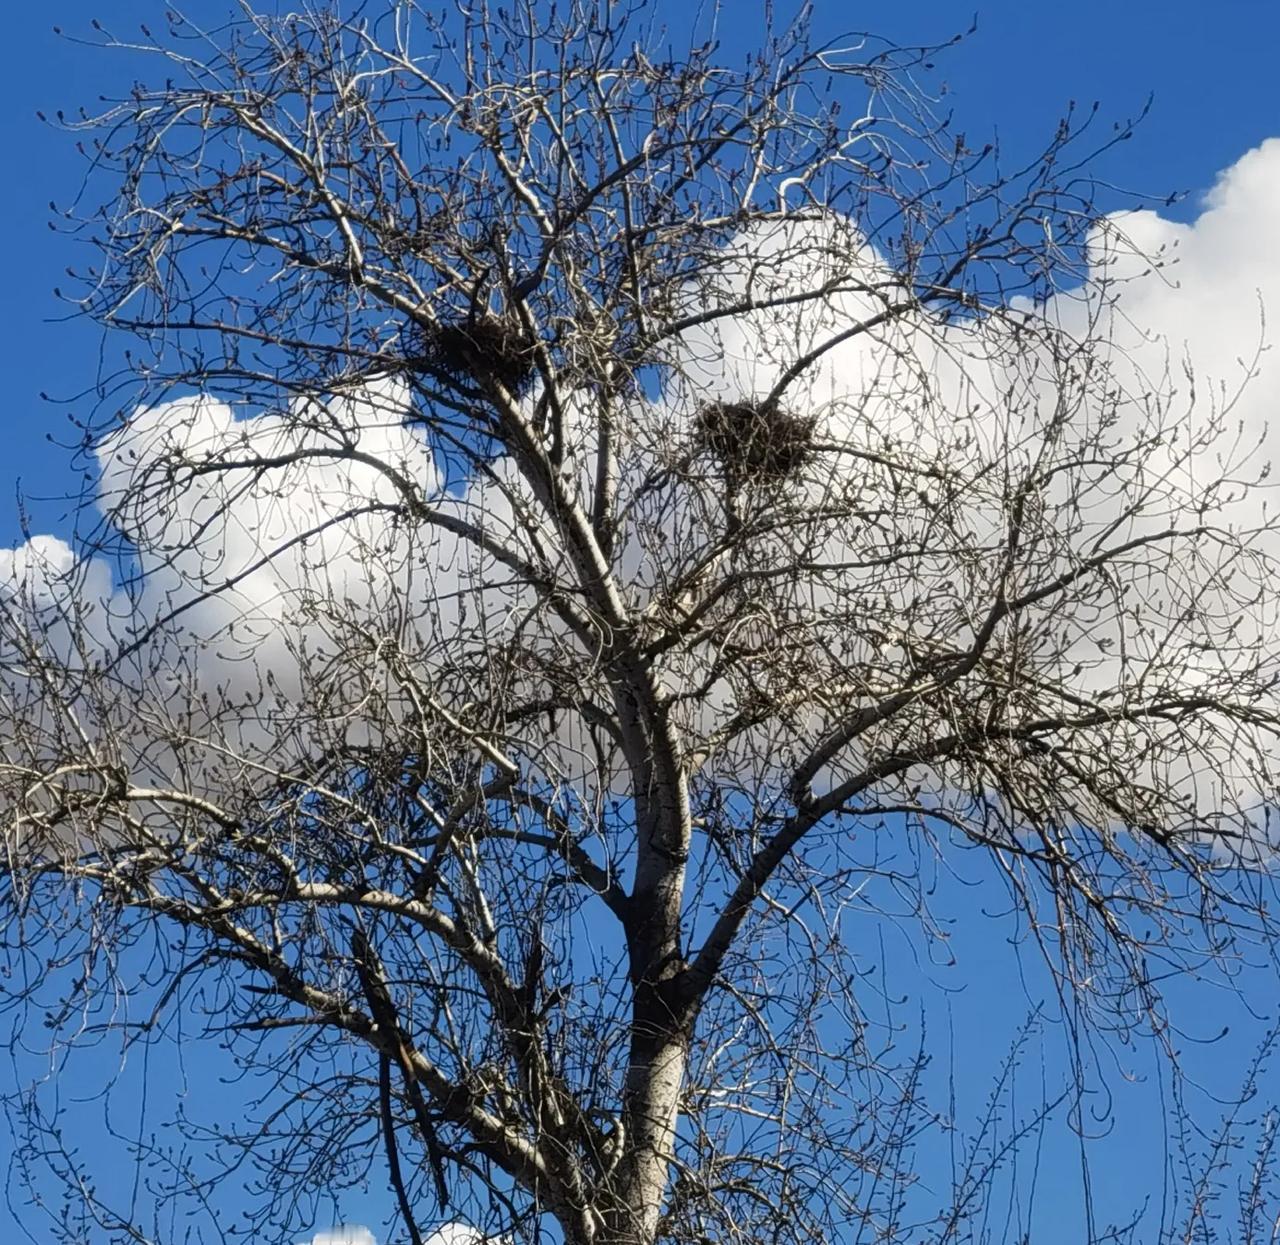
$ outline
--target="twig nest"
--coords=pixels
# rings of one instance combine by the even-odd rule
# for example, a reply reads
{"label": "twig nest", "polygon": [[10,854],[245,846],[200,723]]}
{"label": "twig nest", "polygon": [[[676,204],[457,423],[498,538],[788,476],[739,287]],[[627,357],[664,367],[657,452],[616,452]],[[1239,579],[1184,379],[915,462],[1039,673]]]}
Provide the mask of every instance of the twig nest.
{"label": "twig nest", "polygon": [[700,408],[694,420],[701,443],[720,460],[728,482],[734,485],[755,481],[775,483],[794,475],[812,456],[815,418],[797,415],[784,409],[776,402],[711,402]]}
{"label": "twig nest", "polygon": [[413,360],[416,365],[456,385],[484,385],[496,381],[509,392],[518,396],[527,392],[535,376],[534,347],[521,325],[488,314],[456,323],[438,325],[421,331],[420,354]]}

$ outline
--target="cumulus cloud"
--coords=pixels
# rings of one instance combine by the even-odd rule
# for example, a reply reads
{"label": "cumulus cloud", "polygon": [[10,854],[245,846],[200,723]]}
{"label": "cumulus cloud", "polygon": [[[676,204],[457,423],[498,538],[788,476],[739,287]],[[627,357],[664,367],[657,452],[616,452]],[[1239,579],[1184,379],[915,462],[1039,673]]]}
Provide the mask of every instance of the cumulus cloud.
{"label": "cumulus cloud", "polygon": [[[377,1245],[376,1237],[368,1228],[357,1225],[348,1225],[317,1232],[306,1245]],[[446,1245],[443,1241],[439,1245]]]}
{"label": "cumulus cloud", "polygon": [[[554,582],[561,545],[508,461],[450,485],[424,438],[406,424],[408,391],[389,381],[245,419],[210,395],[143,410],[98,448],[100,509],[133,559],[116,584],[102,559],[79,560],[67,544],[42,536],[0,556],[0,592],[27,621],[0,641],[12,671],[42,646],[71,667],[124,647],[136,665],[121,665],[118,730],[139,738],[137,762],[153,774],[201,772],[181,742],[199,736],[217,752],[282,764],[336,741],[369,742],[424,697],[447,710],[504,694],[501,679],[527,679],[526,699],[563,691],[538,682],[552,666],[587,700],[596,693],[591,651],[548,612],[531,610],[532,593],[495,545]],[[1108,342],[1105,376],[1081,374],[1086,363],[1031,346],[1005,325],[913,312],[827,351],[781,399],[814,415],[816,437],[840,449],[817,456],[789,486],[816,516],[804,527],[810,570],[797,565],[792,593],[816,619],[809,648],[830,665],[825,678],[802,680],[829,690],[861,671],[845,700],[894,685],[924,642],[964,643],[996,589],[1010,477],[1041,463],[1066,491],[1043,496],[1043,566],[1067,566],[1096,540],[1144,532],[1196,507],[1237,532],[1266,524],[1265,491],[1238,486],[1259,468],[1280,379],[1263,345],[1264,309],[1280,304],[1280,141],[1268,142],[1225,172],[1190,225],[1135,211],[1099,222],[1089,256],[1105,284],[1061,292],[1046,314],[1069,332]],[[699,482],[697,413],[708,400],[759,399],[836,325],[863,322],[894,297],[898,279],[849,226],[834,221],[747,234],[689,288],[690,300],[768,294],[843,272],[843,289],[794,311],[749,314],[685,333],[674,349],[666,392],[625,413],[620,488],[629,519],[615,556],[633,607],[679,611],[672,593],[722,571],[713,551],[728,502],[710,474]],[[1247,589],[1206,543],[1192,562],[1144,567],[1142,617],[1116,601],[1087,606],[1051,640],[1058,661],[1079,667],[1082,690],[1133,681],[1187,688],[1225,677],[1275,621],[1274,594],[1240,567]],[[672,687],[706,685],[683,726],[725,772],[748,771],[768,749],[768,732],[724,737],[760,689],[709,675],[716,651],[694,645],[671,656],[663,675]],[[597,763],[586,722],[565,714],[548,735],[530,730],[518,744],[552,777],[580,783]],[[1238,622],[1235,646],[1170,651],[1167,638],[1192,603]],[[1269,787],[1270,774],[1230,772],[1231,740],[1220,772],[1180,776],[1211,806]],[[593,425],[570,412],[568,477],[589,497]],[[780,647],[777,610],[745,614],[737,641]],[[798,703],[791,731],[820,734],[828,708]],[[1087,461],[1086,446],[1113,447],[1120,459]],[[431,521],[404,521],[407,493]],[[820,518],[821,504],[839,492],[839,517]],[[757,557],[789,556],[760,538]],[[893,742],[869,731],[865,749]],[[1135,420],[1150,440],[1134,449]]]}
{"label": "cumulus cloud", "polygon": [[462,1223],[455,1223],[442,1226],[428,1238],[425,1245],[490,1245],[498,1240]]}
{"label": "cumulus cloud", "polygon": [[[444,1224],[425,1239],[425,1245],[488,1245],[497,1240],[463,1223]],[[377,1240],[373,1232],[361,1225],[345,1225],[318,1232],[304,1245],[377,1245]]]}

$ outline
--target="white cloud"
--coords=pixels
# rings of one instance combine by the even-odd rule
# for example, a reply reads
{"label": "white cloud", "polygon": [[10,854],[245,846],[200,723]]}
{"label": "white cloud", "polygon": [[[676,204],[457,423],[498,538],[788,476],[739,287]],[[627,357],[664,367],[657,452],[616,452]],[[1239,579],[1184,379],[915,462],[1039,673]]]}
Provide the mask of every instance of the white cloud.
{"label": "white cloud", "polygon": [[[104,564],[77,563],[66,544],[44,536],[0,557],[0,590],[26,599],[31,626],[0,640],[21,680],[23,643],[75,660],[67,609],[98,652],[174,613],[136,658],[139,676],[114,709],[116,730],[139,739],[136,763],[159,777],[171,767],[216,789],[229,753],[281,766],[323,740],[368,736],[372,702],[394,726],[412,673],[444,704],[483,703],[494,645],[527,652],[564,651],[564,665],[587,689],[595,678],[592,655],[559,626],[527,611],[531,594],[456,529],[470,523],[553,574],[559,566],[514,519],[525,498],[508,462],[446,494],[426,443],[402,425],[407,393],[394,383],[248,420],[212,398],[187,398],[141,413],[98,450],[102,513],[136,548],[141,581],[113,589]],[[1255,491],[1247,504],[1205,491],[1217,480],[1258,471],[1280,390],[1274,361],[1259,351],[1262,308],[1280,308],[1280,139],[1249,153],[1223,174],[1195,223],[1174,224],[1151,212],[1120,213],[1098,226],[1091,255],[1098,271],[1122,282],[1118,299],[1104,302],[1092,290],[1064,292],[1049,310],[1063,326],[1112,341],[1109,363],[1127,395],[1112,401],[1064,362],[1024,348],[1004,329],[910,315],[828,352],[787,400],[819,415],[819,431],[847,450],[797,485],[816,501],[834,487],[888,515],[860,525],[815,519],[807,533],[823,563],[882,559],[890,542],[933,544],[902,563],[902,575],[797,577],[815,612],[839,597],[840,615],[812,632],[834,682],[850,668],[891,683],[922,629],[963,640],[975,603],[990,600],[997,556],[970,556],[1003,522],[1005,465],[1057,463],[1087,506],[1050,494],[1073,543],[1045,553],[1067,565],[1143,491],[1150,495],[1146,513],[1124,519],[1125,532],[1158,525],[1191,502],[1207,502],[1214,520],[1244,528],[1265,522]],[[690,298],[730,289],[783,290],[837,265],[875,290],[850,289],[825,303],[686,333],[676,352],[684,375],[658,402],[636,405],[624,430],[622,492],[635,506],[618,555],[633,604],[657,602],[675,574],[703,557],[719,523],[714,482],[686,489],[649,515],[653,472],[689,450],[696,401],[768,391],[782,368],[839,325],[865,317],[895,278],[849,229],[831,223],[746,236]],[[1187,687],[1218,678],[1237,656],[1219,648],[1164,664],[1164,642],[1187,601],[1242,613],[1208,547],[1195,562],[1146,567],[1141,616],[1109,607],[1053,641],[1083,666],[1082,689],[1116,678],[1119,642],[1144,678]],[[550,773],[582,783],[594,764],[584,723],[565,718],[552,748],[539,728],[513,743]],[[887,477],[877,455],[921,467],[958,461],[963,489],[940,528],[941,501],[927,483],[880,506]],[[1117,475],[1107,463],[1066,468],[1090,435],[1123,447],[1136,419],[1153,413],[1165,436]],[[1233,745],[1218,771],[1187,775],[1205,806],[1242,801],[1272,782],[1271,774],[1232,771]],[[709,749],[749,688],[721,680],[683,723]],[[443,524],[402,523],[392,511],[401,478],[412,483]],[[716,757],[724,772],[751,771],[768,739],[748,734]],[[663,677],[686,686],[704,677],[714,654],[697,649],[672,657]],[[1278,594],[1263,582],[1240,637],[1274,626]],[[1051,428],[1062,393],[1081,399],[1063,435]],[[788,729],[818,732],[826,710],[809,704]],[[1224,434],[1180,460],[1181,451],[1217,418]],[[574,430],[585,482],[592,435],[585,423]],[[377,664],[391,646],[401,649],[408,672]],[[204,759],[193,765],[190,746],[148,740],[200,738]],[[857,600],[879,632],[849,626]],[[228,473],[203,469],[232,457],[243,465]],[[766,635],[776,618],[745,623]],[[1271,536],[1258,546],[1271,557],[1280,552]],[[967,547],[951,558],[947,540]]]}
{"label": "white cloud", "polygon": [[443,1226],[426,1239],[425,1245],[486,1245],[490,1242],[495,1242],[498,1238],[489,1237],[476,1229],[461,1223],[454,1223]]}
{"label": "white cloud", "polygon": [[369,1229],[358,1225],[338,1226],[315,1234],[306,1245],[377,1245],[376,1237]]}
{"label": "white cloud", "polygon": [[[491,1237],[468,1225],[459,1222],[443,1225],[425,1238],[424,1245],[488,1245],[499,1242],[501,1238]],[[377,1245],[377,1239],[371,1230],[361,1225],[341,1225],[316,1233],[305,1245]]]}

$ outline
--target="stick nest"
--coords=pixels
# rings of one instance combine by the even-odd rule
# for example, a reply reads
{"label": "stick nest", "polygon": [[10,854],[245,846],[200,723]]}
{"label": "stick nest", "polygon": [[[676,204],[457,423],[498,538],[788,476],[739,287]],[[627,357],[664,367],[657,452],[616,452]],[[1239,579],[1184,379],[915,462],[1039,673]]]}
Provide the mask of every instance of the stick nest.
{"label": "stick nest", "polygon": [[700,442],[720,460],[728,483],[736,485],[750,481],[775,483],[794,475],[812,456],[816,420],[789,412],[774,402],[712,402],[702,407],[694,418]]}
{"label": "stick nest", "polygon": [[513,395],[521,396],[528,391],[535,377],[536,369],[534,346],[520,325],[489,315],[457,323],[436,325],[421,332],[414,364],[457,386],[478,386],[483,389],[487,383],[496,382]]}

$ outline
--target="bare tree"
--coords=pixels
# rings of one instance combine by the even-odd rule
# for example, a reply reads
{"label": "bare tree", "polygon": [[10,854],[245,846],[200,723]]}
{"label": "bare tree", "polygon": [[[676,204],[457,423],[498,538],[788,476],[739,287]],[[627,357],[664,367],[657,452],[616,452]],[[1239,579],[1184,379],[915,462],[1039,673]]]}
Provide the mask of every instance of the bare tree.
{"label": "bare tree", "polygon": [[106,206],[78,221],[102,254],[76,302],[133,346],[81,448],[99,484],[76,548],[38,536],[9,558],[2,617],[6,946],[21,1002],[60,982],[59,1033],[114,1023],[152,1038],[194,1014],[272,1084],[260,1121],[215,1139],[228,1166],[252,1160],[273,1197],[253,1230],[288,1235],[297,1189],[335,1179],[343,1155],[382,1153],[407,1228],[452,1197],[512,1238],[533,1239],[548,1216],[568,1243],[960,1239],[997,1151],[969,1166],[954,1198],[923,1219],[908,1178],[913,1137],[934,1120],[917,1093],[921,1059],[891,1064],[869,1035],[846,914],[893,900],[927,923],[923,860],[981,850],[1018,904],[1021,934],[1097,1024],[1160,1026],[1160,976],[1269,939],[1265,870],[1277,710],[1275,550],[1261,464],[1224,391],[1187,394],[1178,370],[1146,375],[1115,343],[1121,233],[1091,207],[1089,117],[1070,118],[1038,159],[1012,172],[953,132],[918,83],[932,53],[859,38],[814,49],[802,25],[769,34],[746,65],[730,66],[708,25],[679,50],[637,3],[397,3],[347,16],[309,3],[278,19],[249,10],[212,32],[172,14],[164,38],[104,39],[156,58],[156,82],[83,122]]}

